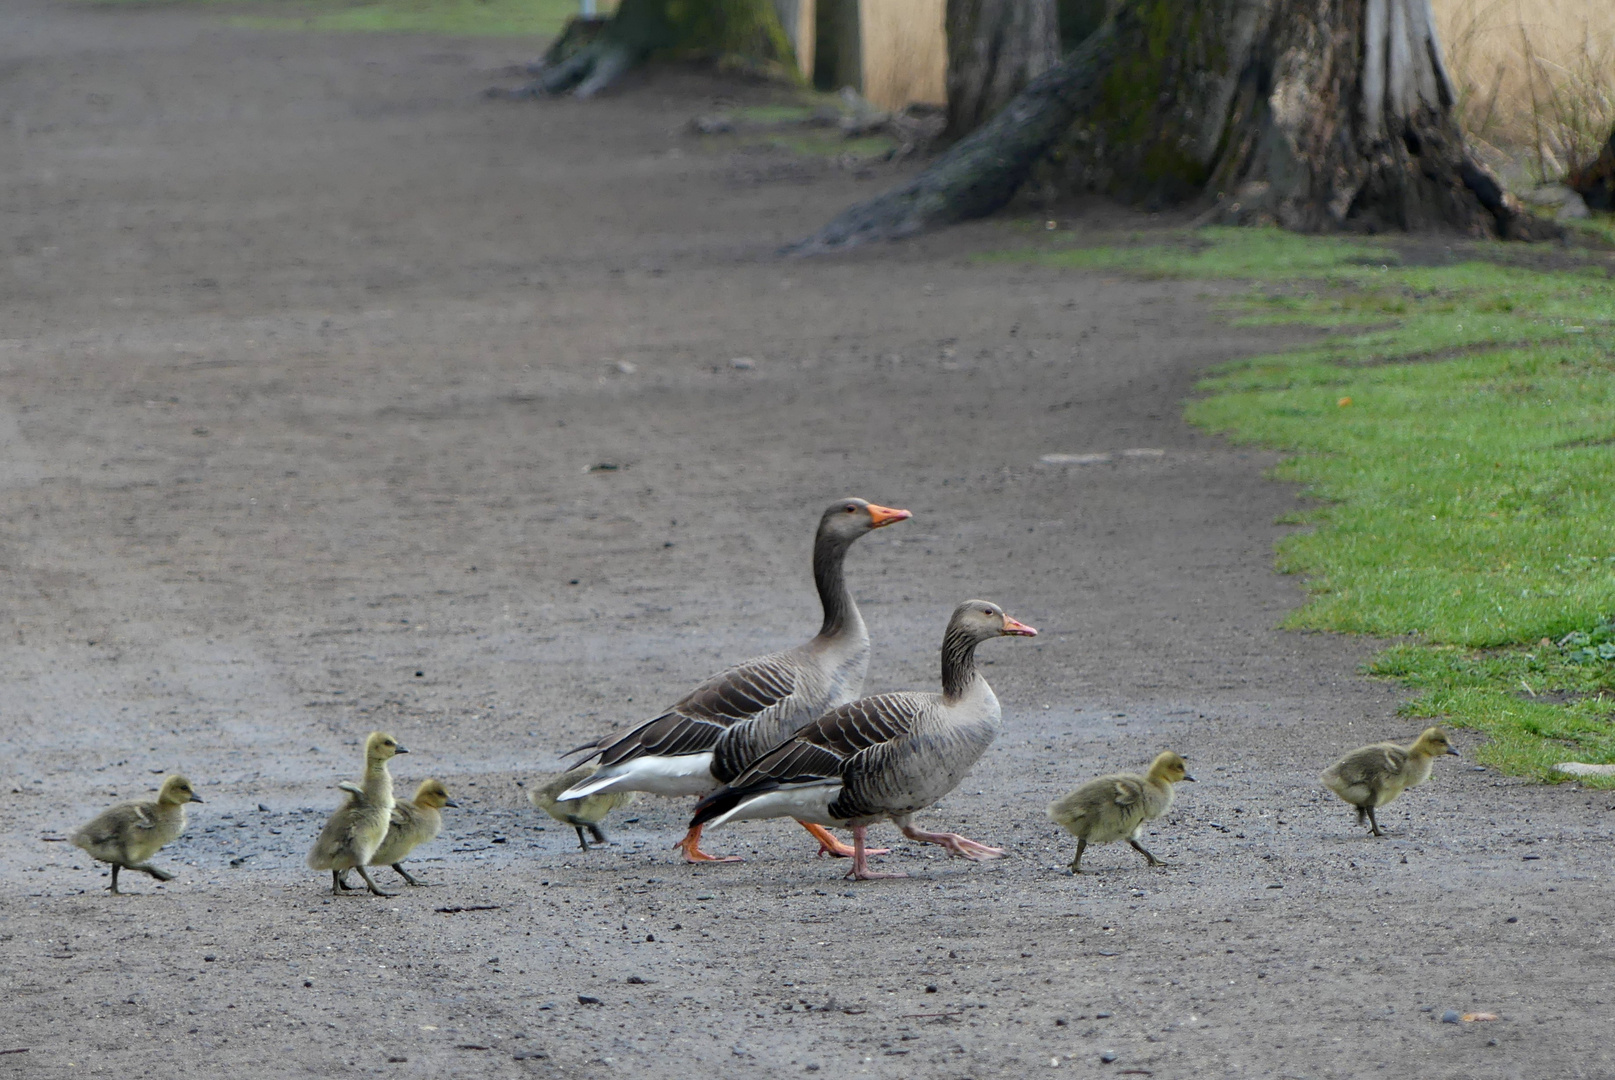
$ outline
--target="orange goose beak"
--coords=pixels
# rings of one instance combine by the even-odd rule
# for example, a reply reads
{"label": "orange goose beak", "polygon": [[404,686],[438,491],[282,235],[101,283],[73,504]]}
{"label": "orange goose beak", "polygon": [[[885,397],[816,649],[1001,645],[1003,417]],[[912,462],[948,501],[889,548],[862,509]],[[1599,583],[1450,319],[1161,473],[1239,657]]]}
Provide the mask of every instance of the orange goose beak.
{"label": "orange goose beak", "polygon": [[1007,636],[1037,636],[1038,630],[1006,615],[1004,617],[1002,633]]}
{"label": "orange goose beak", "polygon": [[909,519],[913,516],[911,512],[905,509],[888,508],[871,503],[868,508],[872,523],[872,528],[880,528],[890,524]]}

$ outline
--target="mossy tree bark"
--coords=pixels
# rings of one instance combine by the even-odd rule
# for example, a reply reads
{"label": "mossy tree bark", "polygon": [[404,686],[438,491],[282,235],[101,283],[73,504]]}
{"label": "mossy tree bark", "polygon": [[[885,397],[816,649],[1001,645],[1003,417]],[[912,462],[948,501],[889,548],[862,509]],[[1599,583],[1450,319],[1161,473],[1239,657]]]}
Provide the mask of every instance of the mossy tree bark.
{"label": "mossy tree bark", "polygon": [[1005,110],[903,187],[850,210],[791,250],[809,253],[897,236],[991,212],[1004,205],[1040,161],[1051,160],[1054,179],[1070,189],[1100,190],[1162,206],[1205,199],[1213,207],[1207,218],[1242,223],[1274,222],[1295,230],[1446,230],[1481,236],[1530,237],[1555,234],[1556,227],[1529,217],[1468,151],[1454,113],[1454,99],[1427,0],[1120,0],[1109,21],[1072,54],[1027,86]]}
{"label": "mossy tree bark", "polygon": [[[571,29],[557,42],[537,80],[527,91],[548,94],[569,93],[585,99],[614,84],[622,75],[657,52],[690,53],[745,58],[748,62],[771,65],[787,65],[793,62],[792,51],[772,0],[622,0],[615,14],[589,34],[572,36]],[[564,48],[570,37],[577,41],[577,48]]]}
{"label": "mossy tree bark", "polygon": [[1000,110],[1033,79],[1058,63],[1060,50],[1060,15],[1056,0],[948,0],[946,8],[948,125],[944,136],[954,140],[971,132]]}
{"label": "mossy tree bark", "polygon": [[1601,211],[1615,211],[1615,131],[1613,131],[1599,154],[1591,163],[1572,169],[1567,178],[1567,185],[1582,195],[1590,209]]}

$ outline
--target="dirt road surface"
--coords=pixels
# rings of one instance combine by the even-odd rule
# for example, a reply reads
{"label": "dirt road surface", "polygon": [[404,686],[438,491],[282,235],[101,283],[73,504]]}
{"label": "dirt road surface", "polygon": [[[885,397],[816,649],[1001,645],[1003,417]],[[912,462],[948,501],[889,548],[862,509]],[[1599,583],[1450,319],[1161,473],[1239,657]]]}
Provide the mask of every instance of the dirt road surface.
{"label": "dirt road surface", "polygon": [[[240,31],[185,5],[139,9],[14,0],[0,9],[0,296],[0,666],[0,972],[0,1075],[714,1077],[1608,1077],[1614,1074],[1609,795],[1531,787],[1457,761],[1380,816],[1391,836],[1372,842],[1313,778],[1344,747],[1414,733],[1394,690],[1355,673],[1370,644],[1273,629],[1300,594],[1270,563],[1293,492],[1262,478],[1273,458],[1191,431],[1179,416],[1197,373],[1277,340],[1217,322],[1200,286],[1031,268],[976,256],[1038,241],[1037,228],[1008,219],[846,258],[779,262],[768,253],[891,177],[680,134],[690,115],[771,92],[665,71],[593,104],[486,102],[477,93],[532,50],[521,43]],[[915,519],[862,541],[848,568],[874,637],[869,690],[934,686],[940,629],[956,601],[984,596],[1045,632],[982,648],[1006,714],[1004,735],[960,789],[922,818],[1008,850],[1001,862],[969,865],[876,829],[910,879],[852,885],[788,822],[718,830],[709,845],[745,863],[687,868],[670,853],[688,805],[648,799],[610,821],[615,845],[589,853],[526,804],[525,788],[584,737],[644,717],[722,664],[805,638],[818,624],[806,557],[818,510],[848,493],[913,510]],[[440,775],[463,804],[414,867],[433,887],[336,900],[301,860],[373,727],[401,737],[400,788]],[[1169,746],[1200,776],[1145,839],[1171,866],[1153,871],[1122,845],[1090,851],[1091,877],[1065,874],[1074,843],[1043,818],[1047,800],[1097,772],[1138,767]],[[62,836],[108,802],[147,794],[166,770],[184,770],[207,801],[159,861],[179,874],[170,884],[130,874],[125,897]],[[1117,210],[1087,209],[1079,226],[1147,227]],[[1051,453],[1112,455],[1096,464],[1042,465]],[[1443,1024],[1447,1009],[1501,1019]]]}

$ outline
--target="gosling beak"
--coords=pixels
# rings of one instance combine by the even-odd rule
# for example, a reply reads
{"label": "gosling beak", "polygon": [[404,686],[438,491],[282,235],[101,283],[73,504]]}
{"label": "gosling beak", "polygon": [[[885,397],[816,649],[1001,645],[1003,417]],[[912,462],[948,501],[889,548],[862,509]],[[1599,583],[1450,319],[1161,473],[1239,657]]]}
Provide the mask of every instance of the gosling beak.
{"label": "gosling beak", "polygon": [[1006,636],[1037,636],[1038,631],[1034,628],[1005,615],[1003,621],[1002,634]]}
{"label": "gosling beak", "polygon": [[459,808],[459,804],[452,799],[446,799],[444,803],[444,807],[455,808]]}
{"label": "gosling beak", "polygon": [[395,748],[395,754],[406,754],[410,752],[406,747],[401,744],[397,744]]}
{"label": "gosling beak", "polygon": [[1445,753],[1452,756],[1461,756],[1459,752],[1456,748],[1449,745]]}
{"label": "gosling beak", "polygon": [[887,525],[909,519],[913,516],[911,512],[905,509],[896,509],[871,504],[867,507],[871,518],[871,527],[877,529]]}
{"label": "gosling beak", "polygon": [[197,795],[193,792],[190,796],[189,802],[203,803],[204,801],[201,797]]}
{"label": "gosling beak", "polygon": [[1185,774],[1182,780],[1189,782],[1197,782],[1195,777],[1189,774]]}

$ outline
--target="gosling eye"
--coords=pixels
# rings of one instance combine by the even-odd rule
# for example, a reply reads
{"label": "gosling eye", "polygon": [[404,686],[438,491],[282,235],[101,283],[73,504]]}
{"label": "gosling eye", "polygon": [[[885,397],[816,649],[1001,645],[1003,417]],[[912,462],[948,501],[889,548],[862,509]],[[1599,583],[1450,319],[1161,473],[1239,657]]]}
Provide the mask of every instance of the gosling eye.
{"label": "gosling eye", "polygon": [[853,505],[849,505],[845,507],[845,512],[849,514],[855,513],[857,508]]}

